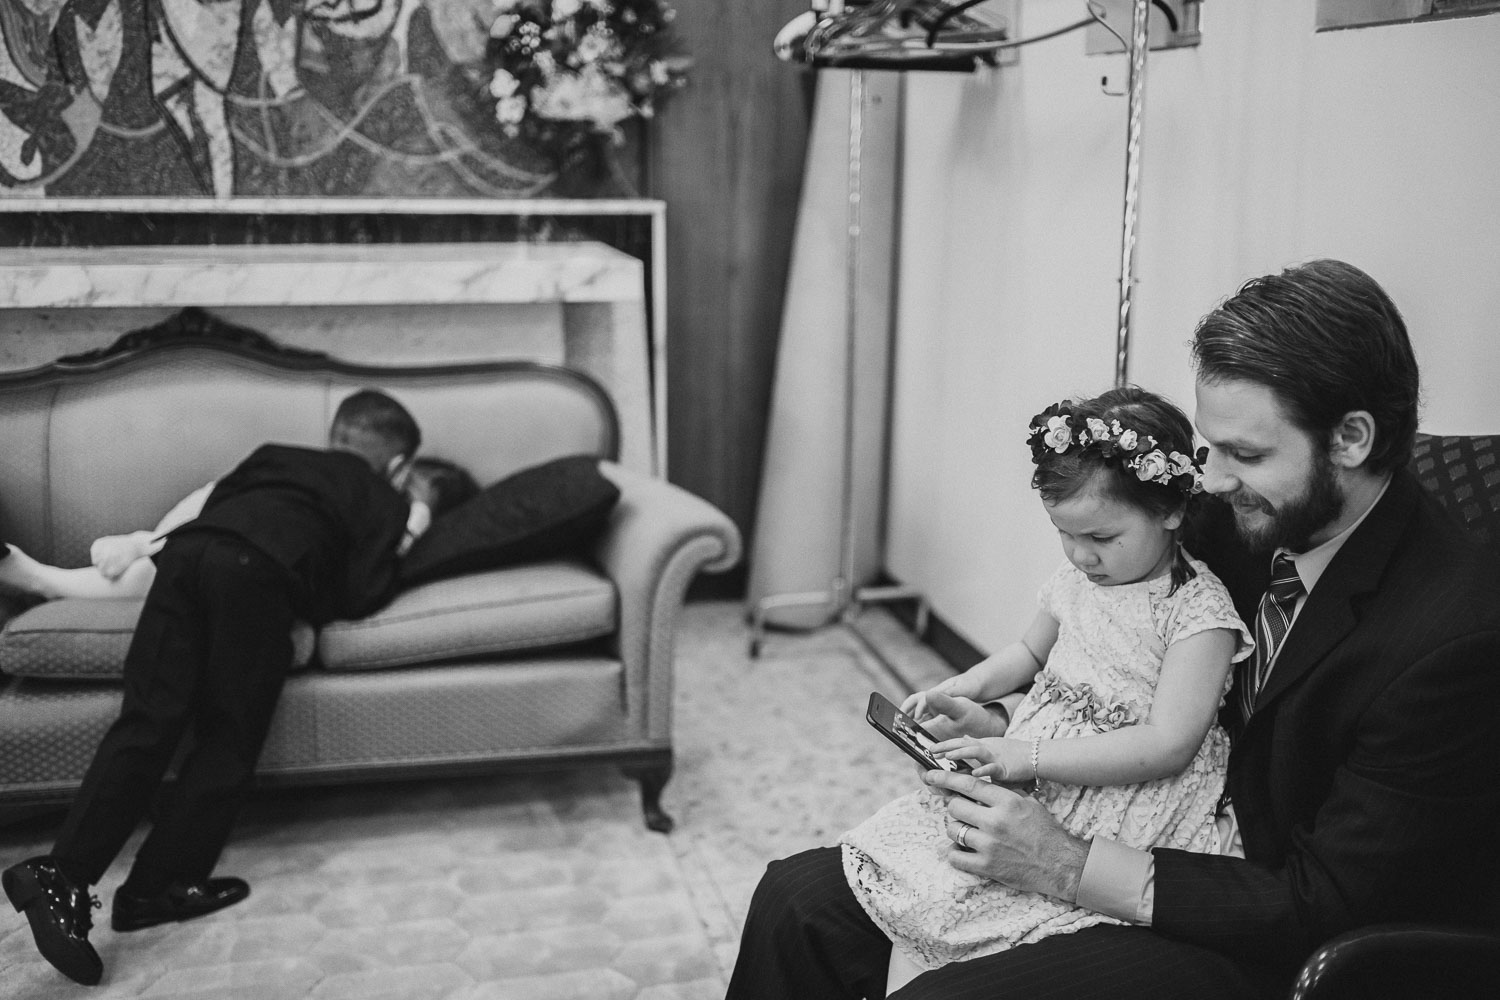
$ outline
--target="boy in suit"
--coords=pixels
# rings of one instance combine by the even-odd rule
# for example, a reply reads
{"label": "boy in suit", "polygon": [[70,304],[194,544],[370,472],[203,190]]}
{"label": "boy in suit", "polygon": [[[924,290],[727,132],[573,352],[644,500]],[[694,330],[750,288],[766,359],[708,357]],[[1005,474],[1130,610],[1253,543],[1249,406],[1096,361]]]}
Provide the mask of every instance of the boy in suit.
{"label": "boy in suit", "polygon": [[[1196,550],[1228,585],[1245,620],[1256,622],[1257,653],[1243,664],[1224,708],[1236,733],[1229,762],[1221,855],[1130,848],[1070,836],[1030,797],[965,775],[935,770],[924,779],[946,797],[952,831],[964,830],[969,851],[950,851],[953,865],[1014,887],[1049,894],[1122,920],[925,973],[891,995],[901,1000],[1075,997],[1283,997],[1306,956],[1334,935],[1366,924],[1407,921],[1489,925],[1500,859],[1491,842],[1500,802],[1493,764],[1500,756],[1500,585],[1494,553],[1479,549],[1406,471],[1417,426],[1418,368],[1400,313],[1376,282],[1349,264],[1324,259],[1251,281],[1201,321],[1192,344],[1197,376],[1195,423],[1210,447],[1204,487],[1222,498],[1229,538]],[[824,848],[771,864],[752,902],[729,995],[733,999],[885,997],[890,944],[847,889],[837,850]],[[1002,735],[1005,722],[981,705],[929,694],[929,706],[947,716],[935,734]]]}
{"label": "boy in suit", "polygon": [[298,618],[317,626],[337,618],[362,618],[388,601],[396,586],[398,556],[410,513],[400,491],[421,437],[414,419],[396,400],[369,389],[344,399],[333,418],[326,451],[267,443],[215,484],[198,515],[172,532],[155,558],[157,569],[125,660],[122,712],[101,742],[51,854],[7,868],[0,880],[15,909],[26,912],[39,951],[64,974],[83,984],[98,983],[103,967],[87,936],[91,926],[89,886],[98,881],[146,811],[184,733],[191,727],[192,746],[178,768],[177,781],[114,899],[112,927],[122,932],[203,915],[244,900],[250,889],[241,879],[210,877],[250,783],[292,655],[290,633]]}

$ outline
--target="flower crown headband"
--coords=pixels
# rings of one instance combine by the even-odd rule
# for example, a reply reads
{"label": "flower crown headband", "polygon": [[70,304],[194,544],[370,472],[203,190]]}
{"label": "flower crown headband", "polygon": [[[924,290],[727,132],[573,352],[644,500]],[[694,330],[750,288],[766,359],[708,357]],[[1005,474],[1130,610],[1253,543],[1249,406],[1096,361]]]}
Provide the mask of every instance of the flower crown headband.
{"label": "flower crown headband", "polygon": [[1201,448],[1192,456],[1173,450],[1164,452],[1153,437],[1122,426],[1118,419],[1107,421],[1097,417],[1083,418],[1083,426],[1074,428],[1078,418],[1071,405],[1064,402],[1053,405],[1031,419],[1028,435],[1033,462],[1039,465],[1047,451],[1061,455],[1073,448],[1093,448],[1099,451],[1108,463],[1118,463],[1135,474],[1140,481],[1169,486],[1188,496],[1203,492],[1202,464],[1206,457],[1207,448]]}

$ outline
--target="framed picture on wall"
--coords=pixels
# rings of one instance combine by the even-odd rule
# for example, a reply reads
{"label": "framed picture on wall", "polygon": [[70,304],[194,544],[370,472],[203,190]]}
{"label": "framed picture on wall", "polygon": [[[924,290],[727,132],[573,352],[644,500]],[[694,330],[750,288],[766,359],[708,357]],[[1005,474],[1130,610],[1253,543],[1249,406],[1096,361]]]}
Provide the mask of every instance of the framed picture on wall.
{"label": "framed picture on wall", "polygon": [[1500,0],[1317,0],[1316,13],[1316,27],[1319,31],[1475,15],[1500,11]]}

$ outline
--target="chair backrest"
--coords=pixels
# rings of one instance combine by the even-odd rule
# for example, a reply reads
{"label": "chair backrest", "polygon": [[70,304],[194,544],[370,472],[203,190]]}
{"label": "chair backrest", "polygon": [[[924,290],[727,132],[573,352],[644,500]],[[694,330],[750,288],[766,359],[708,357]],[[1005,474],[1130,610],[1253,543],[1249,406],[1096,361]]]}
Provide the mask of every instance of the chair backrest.
{"label": "chair backrest", "polygon": [[1500,548],[1500,460],[1499,436],[1438,436],[1418,433],[1409,467],[1422,484],[1448,510],[1478,538],[1492,547]]}

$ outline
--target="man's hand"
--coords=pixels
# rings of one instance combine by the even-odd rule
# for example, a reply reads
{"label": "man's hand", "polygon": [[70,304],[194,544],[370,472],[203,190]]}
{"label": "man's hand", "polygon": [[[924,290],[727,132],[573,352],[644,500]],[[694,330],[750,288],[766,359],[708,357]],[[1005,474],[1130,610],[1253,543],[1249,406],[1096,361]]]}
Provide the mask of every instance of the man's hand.
{"label": "man's hand", "polygon": [[1007,725],[998,714],[990,712],[982,705],[966,697],[953,697],[935,688],[925,693],[925,707],[931,715],[921,723],[938,740],[949,740],[962,736],[995,737],[1004,736]]}
{"label": "man's hand", "polygon": [[[1039,892],[1074,903],[1089,848],[1088,843],[1065,831],[1037,800],[968,774],[937,770],[925,772],[924,781],[944,795],[949,815],[948,834],[954,842],[947,859],[955,867],[1017,889]],[[958,846],[961,840],[969,849]]]}
{"label": "man's hand", "polygon": [[106,536],[96,539],[91,546],[91,562],[106,579],[117,580],[133,562],[149,554],[151,533],[142,531],[124,535]]}

